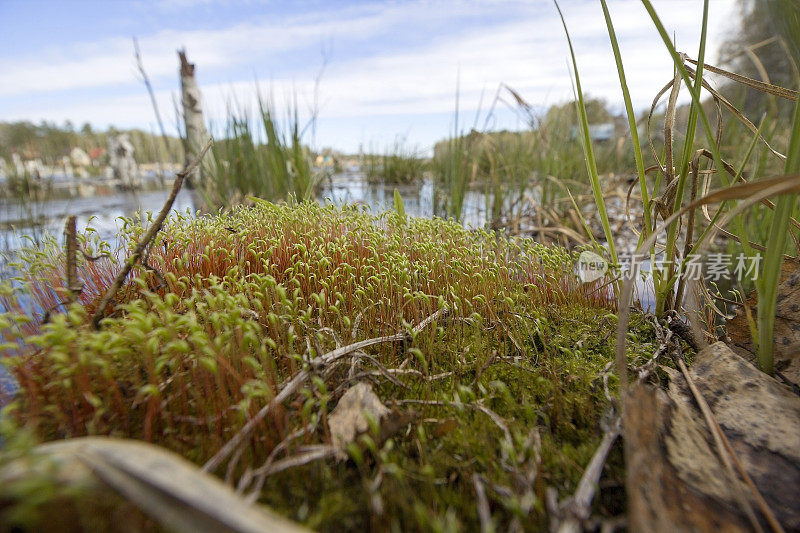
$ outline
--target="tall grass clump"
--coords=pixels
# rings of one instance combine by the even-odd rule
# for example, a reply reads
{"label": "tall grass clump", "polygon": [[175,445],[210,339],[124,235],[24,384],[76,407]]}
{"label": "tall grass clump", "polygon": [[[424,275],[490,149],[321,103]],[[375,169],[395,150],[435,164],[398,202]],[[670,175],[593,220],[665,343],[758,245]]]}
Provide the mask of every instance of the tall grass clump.
{"label": "tall grass clump", "polygon": [[436,187],[434,193],[434,209],[437,214],[446,216],[461,222],[466,193],[470,184],[474,179],[477,169],[471,162],[470,153],[471,147],[471,137],[465,137],[459,128],[459,91],[457,88],[456,95],[452,134],[443,144],[443,148],[435,147],[432,166]]}
{"label": "tall grass clump", "polygon": [[383,183],[391,185],[406,185],[411,184],[421,179],[426,167],[424,159],[420,155],[418,149],[408,146],[405,140],[397,137],[392,146],[377,154],[374,149],[368,154],[363,155],[362,168],[368,181],[372,183]]}
{"label": "tall grass clump", "polygon": [[614,242],[614,236],[611,230],[600,180],[594,155],[592,139],[590,135],[588,117],[579,75],[578,68],[571,40],[560,8],[556,4],[567,37],[573,68],[576,97],[576,108],[578,112],[582,143],[585,157],[586,167],[595,201],[601,221],[609,257],[613,264],[617,264],[619,260]]}
{"label": "tall grass clump", "polygon": [[[634,126],[636,121],[626,80],[622,57],[605,0],[601,2],[612,46],[631,131],[639,191],[644,207],[644,214],[640,223],[639,253],[649,254],[652,261],[662,257],[661,266],[653,270],[656,315],[688,311],[690,317],[699,317],[698,301],[692,309],[683,302],[691,286],[689,262],[706,247],[711,246],[713,237],[719,230],[738,244],[735,248],[752,258],[758,256],[763,260],[763,269],[755,284],[758,294],[758,319],[753,328],[757,333],[754,339],[760,368],[770,374],[773,370],[773,333],[777,290],[784,253],[792,251],[787,241],[798,210],[796,190],[800,143],[800,122],[796,111],[792,123],[784,126],[791,132],[787,155],[780,154],[763,136],[764,128],[756,126],[704,80],[704,61],[708,20],[708,1],[704,2],[700,43],[696,61],[678,52],[650,2],[642,1],[675,64],[674,80],[658,95],[671,91],[665,118],[665,148],[650,169],[645,168],[646,158]],[[739,150],[736,146],[729,159],[723,156],[721,148],[724,129],[720,114],[715,128],[710,121],[707,110],[710,106],[701,101],[701,89],[707,90],[717,108],[723,107],[750,132],[749,149]],[[785,159],[784,170],[785,178],[768,179],[759,172],[768,167],[761,163],[750,164],[755,145],[763,145],[765,156]],[[691,97],[681,146],[673,147],[676,125],[676,99],[681,86],[685,86]],[[743,82],[764,92],[793,100],[797,100],[798,93],[745,78]],[[587,164],[601,218],[605,209],[603,197],[598,194],[591,150],[586,150]],[[586,110],[581,101],[581,89],[573,53],[573,63],[579,102],[578,111],[584,125]],[[753,242],[752,219],[771,231],[761,232],[766,238],[759,242]],[[740,83],[744,79],[710,65],[712,71]],[[620,306],[626,309],[630,291],[627,286]],[[694,289],[701,298],[707,291],[702,282]],[[613,239],[603,216],[603,225],[608,240]],[[655,180],[647,181],[648,170],[656,170]],[[781,195],[775,206],[767,197],[771,195]],[[716,212],[711,213],[707,206],[713,203],[720,204]],[[719,183],[717,190],[707,194],[714,181]],[[749,178],[744,177],[750,167]]]}
{"label": "tall grass clump", "polygon": [[[756,284],[759,304],[757,310],[758,336],[756,344],[758,352],[759,367],[766,372],[772,374],[774,367],[774,357],[773,334],[779,285],[784,251],[787,247],[791,220],[798,215],[798,193],[794,193],[782,195],[777,201],[771,223],[772,231],[766,244],[763,273]],[[794,53],[790,58],[796,66],[800,65],[800,11],[797,6],[784,0],[776,0],[771,3],[773,16],[781,21],[786,29],[785,34],[790,43],[790,48]],[[795,104],[790,137],[788,145],[784,169],[784,175],[800,175],[800,98]]]}
{"label": "tall grass clump", "polygon": [[[439,213],[451,217],[462,216],[464,197],[469,190],[483,191],[486,202],[486,223],[492,227],[517,227],[522,218],[534,214],[538,226],[550,224],[560,226],[568,217],[565,211],[571,208],[567,187],[577,195],[593,191],[586,177],[586,160],[583,149],[583,129],[576,117],[574,102],[552,106],[544,113],[540,113],[511,87],[501,83],[493,104],[485,118],[487,125],[499,101],[513,108],[527,124],[528,128],[520,131],[479,131],[473,127],[468,133],[455,129],[449,138],[435,144],[432,165],[435,185],[440,196]],[[634,164],[624,140],[615,132],[611,139],[591,140],[591,147],[598,176],[603,174],[612,175]],[[603,100],[587,98],[587,126],[615,121]],[[511,103],[503,100],[510,95]]]}
{"label": "tall grass clump", "polygon": [[209,205],[219,207],[227,207],[241,202],[249,196],[275,201],[286,199],[290,196],[300,199],[312,198],[321,179],[321,175],[313,169],[311,151],[302,142],[303,131],[301,127],[296,105],[288,109],[286,120],[282,123],[270,102],[259,96],[257,113],[255,117],[230,104],[226,123],[220,139],[217,139],[212,149],[212,160],[206,166],[209,176],[204,185],[203,192]]}

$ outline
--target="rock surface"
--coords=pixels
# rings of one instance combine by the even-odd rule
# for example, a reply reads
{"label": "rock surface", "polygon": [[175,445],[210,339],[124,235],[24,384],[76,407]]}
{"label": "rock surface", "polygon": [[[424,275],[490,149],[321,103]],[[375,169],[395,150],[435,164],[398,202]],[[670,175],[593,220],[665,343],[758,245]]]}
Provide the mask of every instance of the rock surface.
{"label": "rock surface", "polygon": [[[774,334],[774,345],[775,369],[787,380],[800,387],[800,267],[798,263],[786,260],[782,268],[781,282],[778,288]],[[740,308],[734,317],[726,323],[733,350],[751,361],[755,361],[756,357],[745,310]],[[746,303],[750,307],[752,315],[756,317],[757,299],[754,291],[749,297]]]}
{"label": "rock surface", "polygon": [[[721,461],[711,433],[682,374],[674,371],[667,391],[648,386],[638,386],[631,391],[625,403],[625,425],[627,480],[631,531],[750,531],[752,527],[740,503],[742,496],[747,499],[763,527],[768,526],[753,496],[740,479],[732,479]],[[773,512],[787,531],[800,531],[800,398],[782,384],[762,373],[722,343],[716,343],[700,352],[689,372],[746,471]]]}

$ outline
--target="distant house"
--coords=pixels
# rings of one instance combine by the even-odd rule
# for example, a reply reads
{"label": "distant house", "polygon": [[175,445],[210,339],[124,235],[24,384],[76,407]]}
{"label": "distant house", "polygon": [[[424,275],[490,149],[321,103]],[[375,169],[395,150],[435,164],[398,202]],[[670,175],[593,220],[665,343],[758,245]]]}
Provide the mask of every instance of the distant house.
{"label": "distant house", "polygon": [[[615,122],[605,122],[607,123],[591,124],[589,126],[589,131],[590,139],[594,142],[605,142],[613,140],[617,137],[617,127]],[[573,139],[577,138],[580,130],[577,126],[572,126],[570,130],[570,135]]]}
{"label": "distant house", "polygon": [[614,139],[616,130],[614,122],[608,122],[606,123],[589,125],[589,134],[592,141],[599,142],[609,141]]}
{"label": "distant house", "polygon": [[99,147],[91,149],[88,155],[89,155],[93,166],[99,166],[99,158],[103,156],[106,152],[105,148]]}

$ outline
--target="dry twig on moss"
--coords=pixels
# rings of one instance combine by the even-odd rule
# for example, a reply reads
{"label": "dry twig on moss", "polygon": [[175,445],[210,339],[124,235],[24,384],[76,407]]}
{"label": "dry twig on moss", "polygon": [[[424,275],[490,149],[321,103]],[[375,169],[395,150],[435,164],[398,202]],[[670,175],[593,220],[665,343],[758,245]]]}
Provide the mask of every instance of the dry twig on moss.
{"label": "dry twig on moss", "polygon": [[[408,338],[408,333],[404,331],[392,335],[363,340],[331,351],[309,362],[309,369],[300,371],[296,376],[283,386],[280,392],[251,419],[210,459],[203,466],[203,471],[211,471],[217,468],[230,454],[234,452],[244,439],[249,436],[260,422],[264,420],[269,413],[299,390],[311,374],[312,370],[320,369],[347,356],[374,345],[402,341]],[[421,331],[440,316],[447,313],[447,309],[445,308],[437,311],[419,323],[413,330],[416,333]]]}
{"label": "dry twig on moss", "polygon": [[558,533],[568,533],[584,531],[581,522],[589,518],[591,510],[591,503],[607,457],[614,443],[621,432],[621,418],[617,416],[606,431],[600,445],[587,466],[576,490],[573,496],[568,499],[559,506],[559,511],[565,514],[565,518],[558,528]]}
{"label": "dry twig on moss", "polygon": [[158,215],[139,241],[131,254],[125,261],[124,265],[112,284],[99,302],[92,318],[92,322],[95,328],[99,328],[100,321],[105,317],[106,309],[122,285],[125,279],[138,260],[142,257],[150,243],[160,230],[165,220],[168,215],[185,179],[198,165],[213,143],[210,139],[192,163],[188,165],[176,176],[171,193]]}

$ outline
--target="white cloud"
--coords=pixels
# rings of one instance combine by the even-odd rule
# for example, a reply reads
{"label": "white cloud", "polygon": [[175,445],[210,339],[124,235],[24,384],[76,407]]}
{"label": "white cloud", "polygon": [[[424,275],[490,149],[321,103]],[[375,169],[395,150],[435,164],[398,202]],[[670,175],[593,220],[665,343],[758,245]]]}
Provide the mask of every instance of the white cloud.
{"label": "white cloud", "polygon": [[[572,97],[567,59],[569,53],[560,20],[549,1],[522,10],[518,19],[469,25],[446,34],[434,33],[392,52],[376,53],[364,48],[360,57],[334,57],[320,84],[321,115],[328,119],[362,118],[368,129],[370,116],[415,115],[452,112],[455,102],[456,79],[459,79],[461,109],[474,112],[484,91],[483,108],[487,108],[500,81],[510,85],[534,105],[552,104]],[[339,42],[374,42],[395,39],[391,34],[424,24],[445,24],[457,8],[461,14],[485,15],[504,10],[502,5],[473,4],[461,5],[419,2],[411,4],[391,4],[384,8],[350,8],[333,14],[304,16],[282,21],[251,21],[212,31],[161,31],[139,39],[147,68],[159,87],[158,96],[163,115],[173,109],[171,91],[163,88],[177,85],[175,47],[186,44],[191,60],[197,63],[210,116],[219,120],[232,94],[241,102],[253,102],[253,74],[241,79],[231,74],[231,65],[255,69],[268,59],[312,48],[324,37],[334,35]],[[50,51],[40,59],[0,60],[0,112],[4,119],[41,118],[100,124],[148,124],[152,113],[144,90],[135,78],[130,40],[120,38],[93,44],[76,45],[62,52]],[[611,1],[611,10],[635,104],[640,107],[646,106],[672,73],[672,62],[640,2],[632,0]],[[600,6],[594,2],[564,2],[562,6],[575,47],[584,92],[616,103],[621,100],[616,71]],[[675,33],[679,49],[696,56],[703,2],[699,0],[663,0],[654,2],[667,30]],[[280,100],[297,93],[304,111],[313,92],[315,65],[282,66],[282,71],[267,72],[274,95]],[[733,0],[713,0],[707,60],[714,61],[733,10]],[[78,103],[75,93],[91,90],[94,96],[109,87],[118,87],[115,93]],[[35,98],[37,91],[51,103],[45,112],[37,108],[44,100]],[[69,99],[53,96],[68,90],[74,91]],[[4,98],[16,101],[14,110],[3,104]],[[336,145],[336,139],[321,139],[320,143]],[[20,94],[33,94],[20,104]]]}

